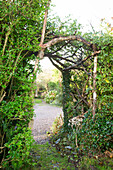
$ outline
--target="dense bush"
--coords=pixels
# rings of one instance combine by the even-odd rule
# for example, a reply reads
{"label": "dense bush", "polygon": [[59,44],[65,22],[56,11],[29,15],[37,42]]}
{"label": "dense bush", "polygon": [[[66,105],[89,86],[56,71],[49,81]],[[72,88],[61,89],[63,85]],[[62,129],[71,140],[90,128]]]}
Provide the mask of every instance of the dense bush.
{"label": "dense bush", "polygon": [[113,125],[112,116],[110,116],[106,108],[101,109],[103,110],[97,112],[94,120],[90,111],[86,114],[84,119],[82,123],[79,128],[74,126],[73,131],[71,134],[71,139],[73,142],[74,143],[76,139],[76,134],[78,139],[77,143],[79,147],[79,149],[83,151],[84,152],[85,150],[87,154],[88,153],[94,154],[98,152],[100,152],[100,153],[106,150],[113,149],[113,132],[112,134],[113,129]]}
{"label": "dense bush", "polygon": [[0,149],[1,156],[0,154],[1,165],[0,168],[3,167],[7,169],[19,169],[27,163],[31,163],[29,157],[31,145],[33,142],[33,138],[30,131],[28,127],[29,122],[33,116],[33,91],[34,89],[33,84],[35,80],[35,75],[33,74],[34,66],[31,61],[36,60],[36,53],[35,52],[39,50],[39,45],[38,47],[40,37],[40,33],[42,28],[41,24],[43,20],[43,17],[45,9],[46,0],[44,1],[35,0],[31,1],[28,0],[10,1],[5,0],[0,2],[1,14],[1,21],[0,19],[1,24],[0,28],[1,32],[0,47],[0,99]]}
{"label": "dense bush", "polygon": [[86,115],[84,120],[82,124],[82,128],[80,130],[78,134],[78,137],[80,141],[79,145],[83,145],[83,148],[87,150],[87,151],[92,150],[94,153],[94,150],[99,152],[111,149],[113,149],[113,124],[112,115],[109,115],[109,112],[104,106],[101,110],[96,113],[95,119],[93,119],[91,113],[87,114]]}
{"label": "dense bush", "polygon": [[49,82],[48,83],[48,90],[50,91],[58,88],[56,87],[58,86],[56,82],[51,81]]}

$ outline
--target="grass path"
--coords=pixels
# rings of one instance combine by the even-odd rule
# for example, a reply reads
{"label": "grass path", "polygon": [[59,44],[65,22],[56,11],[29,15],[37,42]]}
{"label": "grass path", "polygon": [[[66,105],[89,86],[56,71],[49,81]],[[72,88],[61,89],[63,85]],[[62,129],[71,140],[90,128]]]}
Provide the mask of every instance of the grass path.
{"label": "grass path", "polygon": [[51,169],[60,170],[75,170],[75,168],[73,164],[69,163],[68,156],[62,157],[60,152],[57,152],[55,147],[53,147],[48,143],[44,144],[39,144],[34,145],[32,150],[31,154],[33,157],[33,161],[37,163],[36,164],[34,168],[31,169],[34,170],[53,170]]}

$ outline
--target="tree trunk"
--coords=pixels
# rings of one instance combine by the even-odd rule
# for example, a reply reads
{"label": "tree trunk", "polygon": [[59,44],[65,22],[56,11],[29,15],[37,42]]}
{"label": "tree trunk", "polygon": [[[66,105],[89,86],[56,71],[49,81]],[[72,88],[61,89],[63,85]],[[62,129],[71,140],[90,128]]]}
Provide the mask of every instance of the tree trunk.
{"label": "tree trunk", "polygon": [[69,70],[67,71],[62,72],[63,78],[63,106],[64,120],[64,129],[67,130],[68,128],[68,112],[67,111],[68,105],[70,98],[70,71]]}

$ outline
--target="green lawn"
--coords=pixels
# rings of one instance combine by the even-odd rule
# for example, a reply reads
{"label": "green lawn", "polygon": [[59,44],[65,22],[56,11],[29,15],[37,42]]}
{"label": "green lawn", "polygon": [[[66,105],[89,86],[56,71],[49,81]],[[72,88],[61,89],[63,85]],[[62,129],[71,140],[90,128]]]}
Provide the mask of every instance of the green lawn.
{"label": "green lawn", "polygon": [[36,103],[40,103],[38,104],[42,103],[42,100],[40,99],[34,99],[35,104]]}

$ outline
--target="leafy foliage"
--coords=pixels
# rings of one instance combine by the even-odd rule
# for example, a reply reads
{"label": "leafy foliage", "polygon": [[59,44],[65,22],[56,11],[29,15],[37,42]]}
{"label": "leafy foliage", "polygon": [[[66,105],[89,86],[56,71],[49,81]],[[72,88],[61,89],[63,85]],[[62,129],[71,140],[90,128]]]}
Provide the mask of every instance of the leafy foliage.
{"label": "leafy foliage", "polygon": [[1,15],[1,21],[0,19],[1,24],[0,31],[1,29],[0,50],[0,56],[1,54],[0,63],[0,135],[1,139],[0,142],[1,148],[0,146],[1,157],[0,155],[1,163],[1,167],[14,169],[18,169],[27,163],[29,165],[31,161],[29,158],[30,151],[33,140],[31,133],[28,127],[29,122],[33,116],[33,99],[32,92],[34,88],[33,83],[35,79],[35,75],[33,74],[34,66],[31,61],[35,60],[37,52],[40,49],[38,45],[40,39],[40,35],[42,27],[41,23],[42,23],[46,4],[46,0],[42,1],[36,0],[31,1],[27,0],[11,1],[5,1],[0,1]]}
{"label": "leafy foliage", "polygon": [[46,94],[45,99],[45,100],[47,103],[51,103],[55,100],[57,93],[57,91],[55,90],[51,90],[53,91],[50,91]]}
{"label": "leafy foliage", "polygon": [[[29,153],[30,155],[30,147],[33,142],[30,131],[28,128],[28,124],[33,115],[33,106],[32,97],[33,83],[35,79],[33,64],[30,62],[36,59],[37,54],[40,49],[39,44],[42,27],[43,16],[47,2],[47,0],[35,0],[31,1],[27,0],[12,1],[0,1],[1,9],[1,25],[0,29],[1,31],[0,48],[1,52],[0,65],[0,117],[0,136],[1,138],[0,143],[1,155],[0,157],[2,161],[1,166],[5,168],[14,168],[12,169],[21,168],[26,163],[30,164]],[[86,40],[91,42],[97,46],[97,50],[101,50],[98,56],[97,81],[97,109],[95,118],[93,118],[89,111],[92,106],[92,92],[95,90],[92,85],[93,83],[92,75],[93,71],[93,59],[96,55],[91,56],[91,44],[87,48],[83,43],[73,42],[62,42],[45,50],[47,54],[55,51],[55,54],[60,56],[51,60],[55,65],[54,61],[60,63],[62,67],[56,66],[62,70],[63,78],[63,105],[65,129],[61,129],[67,135],[66,140],[71,140],[74,145],[78,143],[78,149],[89,151],[89,149],[103,151],[112,149],[112,126],[113,128],[112,119],[113,108],[112,99],[112,82],[113,50],[113,40],[111,27],[108,25],[110,29],[106,32],[85,34],[84,36]],[[46,37],[45,42],[57,36],[74,34],[76,32],[81,36],[80,25],[77,25],[75,21],[69,25],[67,22],[62,23],[58,17],[58,24],[49,22],[48,21],[46,35],[51,35]],[[68,120],[70,116],[79,115],[87,110],[89,114],[85,114],[85,118],[80,128],[71,129],[68,125]],[[64,71],[66,67],[71,66],[72,62],[68,60],[71,52],[72,58],[77,61],[77,64],[86,57],[90,56],[85,63],[80,64],[81,67],[78,72],[74,73],[68,70]],[[51,91],[47,97],[48,102],[53,101],[57,95],[56,91]],[[64,54],[65,60],[68,54],[68,59],[61,63],[62,57],[63,52],[68,51]],[[73,86],[72,81],[73,77],[73,82],[76,81]],[[50,31],[48,28],[51,26]]]}
{"label": "leafy foliage", "polygon": [[[84,71],[79,70],[75,71],[75,70],[70,72],[71,75],[69,79],[68,81],[68,96],[69,101],[65,100],[64,103],[67,104],[66,113],[66,118],[69,119],[72,117],[81,118],[82,115],[83,121],[79,126],[75,124],[73,128],[68,125],[67,130],[62,127],[61,132],[52,138],[54,143],[59,139],[60,141],[58,147],[62,149],[63,145],[69,145],[73,150],[74,148],[79,155],[83,156],[83,154],[90,156],[97,155],[101,153],[109,151],[112,155],[113,147],[113,117],[112,119],[113,111],[112,85],[113,55],[113,38],[111,32],[101,32],[97,33],[88,33],[84,35],[85,39],[92,42],[96,44],[97,48],[100,52],[97,57],[98,59],[97,69],[96,84],[97,99],[96,108],[96,114],[94,118],[91,111],[92,107],[93,87],[93,66],[94,68],[93,58],[89,58],[85,64],[88,67],[84,67]],[[85,48],[83,52],[85,56],[90,55]],[[66,90],[63,92],[66,92],[67,88]]]}

